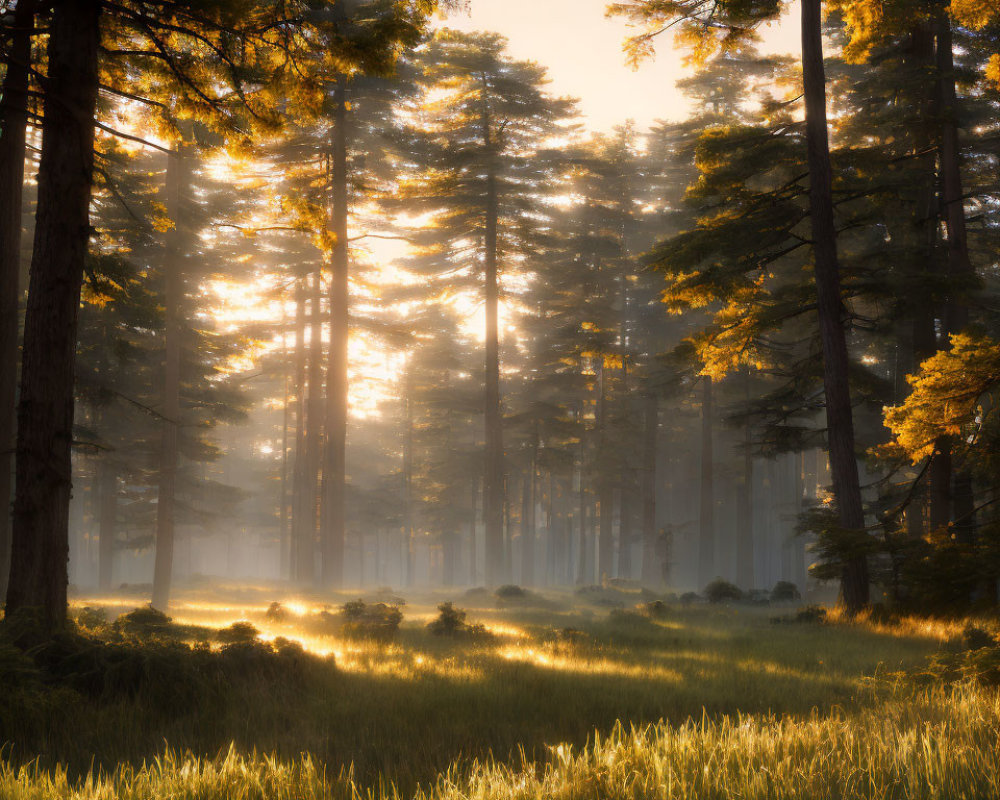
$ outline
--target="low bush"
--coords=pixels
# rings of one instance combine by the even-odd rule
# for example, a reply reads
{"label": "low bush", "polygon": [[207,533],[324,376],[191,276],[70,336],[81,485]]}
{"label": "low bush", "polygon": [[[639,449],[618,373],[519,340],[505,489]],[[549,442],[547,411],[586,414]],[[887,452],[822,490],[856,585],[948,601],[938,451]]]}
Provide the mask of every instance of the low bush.
{"label": "low bush", "polygon": [[265,617],[269,622],[281,623],[287,621],[288,617],[288,612],[280,602],[274,601],[269,606],[265,613]]}
{"label": "low bush", "polygon": [[438,605],[439,616],[428,624],[428,629],[436,635],[454,637],[477,638],[486,638],[492,636],[483,624],[470,624],[466,622],[466,613],[463,609],[455,608],[451,600]]}
{"label": "low bush", "polygon": [[397,607],[381,603],[367,604],[361,599],[347,602],[341,607],[340,614],[341,621],[340,632],[349,637],[387,641],[395,637],[403,617],[402,611]]}
{"label": "low bush", "polygon": [[248,644],[256,641],[259,634],[258,630],[250,623],[246,621],[239,621],[226,628],[219,630],[214,637],[222,644]]}
{"label": "low bush", "polygon": [[770,592],[770,601],[773,603],[787,603],[797,601],[801,599],[801,595],[797,586],[793,582],[781,580],[777,582]]}
{"label": "low bush", "polygon": [[704,595],[710,603],[717,604],[723,603],[738,602],[742,600],[744,596],[743,592],[735,585],[721,578],[717,578],[708,584],[704,591]]}

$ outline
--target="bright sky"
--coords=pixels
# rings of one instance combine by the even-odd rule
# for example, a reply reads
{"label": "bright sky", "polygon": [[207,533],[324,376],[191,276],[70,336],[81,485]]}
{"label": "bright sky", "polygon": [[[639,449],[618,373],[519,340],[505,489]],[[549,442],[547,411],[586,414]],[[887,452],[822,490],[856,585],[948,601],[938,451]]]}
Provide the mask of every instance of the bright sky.
{"label": "bright sky", "polygon": [[[656,60],[644,63],[636,72],[626,65],[621,45],[629,30],[623,19],[605,19],[606,0],[471,0],[470,12],[456,12],[442,24],[461,30],[488,30],[500,33],[509,39],[511,52],[517,58],[537,61],[549,69],[552,93],[577,97],[589,128],[606,131],[632,117],[644,129],[657,119],[682,119],[688,112],[687,100],[674,86],[676,80],[688,74],[679,54],[673,52],[672,36],[663,37]],[[780,24],[763,30],[764,51],[778,53],[799,52],[798,8],[792,6]]]}

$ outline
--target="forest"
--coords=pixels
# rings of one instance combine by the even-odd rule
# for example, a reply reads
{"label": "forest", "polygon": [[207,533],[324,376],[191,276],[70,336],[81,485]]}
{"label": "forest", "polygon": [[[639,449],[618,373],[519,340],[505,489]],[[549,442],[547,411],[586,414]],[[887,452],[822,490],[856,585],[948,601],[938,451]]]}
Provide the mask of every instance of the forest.
{"label": "forest", "polygon": [[[844,798],[1000,797],[1000,51],[1000,6],[969,0],[584,0],[563,18],[564,1],[399,0],[0,0],[0,798],[423,798]],[[605,126],[546,64],[564,55],[583,69],[592,35],[605,36],[626,76],[669,66],[682,102],[645,90],[642,121],[630,117],[628,77]],[[482,8],[507,16],[505,34],[472,26]],[[552,41],[526,59],[523,34],[541,29]]]}

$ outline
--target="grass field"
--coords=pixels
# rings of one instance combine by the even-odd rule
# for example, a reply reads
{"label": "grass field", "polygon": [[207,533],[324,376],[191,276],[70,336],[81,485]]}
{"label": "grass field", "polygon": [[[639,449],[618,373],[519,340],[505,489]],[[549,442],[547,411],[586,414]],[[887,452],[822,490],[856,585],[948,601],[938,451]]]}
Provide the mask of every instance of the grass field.
{"label": "grass field", "polygon": [[[967,685],[922,687],[895,674],[918,671],[962,625],[911,620],[891,625],[775,622],[795,609],[670,605],[653,617],[608,607],[619,602],[627,609],[642,598],[620,590],[536,595],[501,602],[486,593],[408,596],[401,628],[390,642],[351,638],[325,625],[316,597],[283,598],[283,614],[266,613],[277,589],[231,591],[223,603],[194,588],[178,595],[174,617],[181,637],[212,639],[211,630],[246,619],[268,640],[297,640],[308,652],[261,656],[251,648],[231,648],[223,671],[216,670],[205,647],[195,668],[177,677],[178,651],[170,648],[130,660],[120,685],[85,679],[89,662],[75,663],[70,689],[27,675],[0,705],[0,737],[8,743],[0,797],[63,798],[74,785],[82,797],[352,797],[354,792],[410,796],[419,790],[435,797],[726,797],[879,798],[1000,796],[1000,705],[995,690]],[[487,631],[464,637],[436,636],[426,626],[444,599],[451,599]],[[126,597],[77,599],[76,607],[107,607],[110,618],[138,604]]]}

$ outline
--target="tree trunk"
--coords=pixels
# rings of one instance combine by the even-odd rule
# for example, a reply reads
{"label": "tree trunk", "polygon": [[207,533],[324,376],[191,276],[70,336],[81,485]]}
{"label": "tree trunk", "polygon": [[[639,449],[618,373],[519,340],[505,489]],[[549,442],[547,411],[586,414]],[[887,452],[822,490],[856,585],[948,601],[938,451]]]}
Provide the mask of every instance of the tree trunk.
{"label": "tree trunk", "polygon": [[[842,299],[832,200],[832,170],[830,162],[826,110],[826,93],[822,43],[821,0],[802,0],[802,59],[810,188],[809,194],[820,332],[822,342],[827,426],[834,495],[841,528],[860,533],[864,528],[864,515],[857,464],[849,383],[849,362],[845,331],[845,311]],[[855,613],[869,603],[869,580],[866,554],[850,555],[843,566],[841,581],[842,599],[849,613]]]}
{"label": "tree trunk", "polygon": [[658,417],[658,398],[650,389],[645,396],[643,461],[642,482],[642,535],[643,549],[641,573],[641,582],[647,586],[656,586],[660,584],[662,573],[657,557],[656,498],[657,443],[659,422]]}
{"label": "tree trunk", "polygon": [[168,607],[172,579],[175,538],[176,489],[179,454],[181,341],[183,322],[182,308],[185,292],[184,258],[186,219],[185,199],[188,188],[190,167],[183,143],[167,156],[166,179],[166,207],[175,227],[166,234],[163,269],[164,273],[165,343],[163,390],[161,406],[162,417],[156,519],[156,541],[152,596],[153,607],[165,612]]}
{"label": "tree trunk", "polygon": [[737,499],[738,503],[736,541],[737,583],[743,590],[755,589],[754,563],[753,516],[753,465],[752,430],[748,421],[744,426],[743,474]]}
{"label": "tree trunk", "polygon": [[53,10],[48,48],[48,74],[44,101],[43,150],[39,171],[35,237],[24,332],[21,392],[18,414],[16,479],[10,576],[6,599],[7,616],[23,608],[39,608],[43,625],[50,630],[65,626],[67,605],[68,515],[72,481],[71,450],[73,436],[74,376],[77,322],[84,266],[90,235],[89,207],[93,175],[94,120],[98,90],[99,1],[93,0],[58,3]]}
{"label": "tree trunk", "polygon": [[478,558],[476,537],[477,531],[478,497],[479,492],[478,481],[471,484],[471,496],[469,528],[469,581],[471,586],[476,586],[478,577],[477,562]]}
{"label": "tree trunk", "polygon": [[323,483],[323,551],[322,566],[324,587],[340,588],[344,578],[345,497],[346,489],[346,445],[348,402],[349,271],[348,212],[348,108],[345,76],[339,75],[334,96],[334,123],[332,133],[332,196],[330,225],[334,238],[330,292],[330,336],[327,377],[327,419],[324,454]]}
{"label": "tree trunk", "polygon": [[99,541],[98,564],[98,587],[103,592],[109,591],[112,585],[114,556],[115,552],[118,499],[118,476],[117,471],[108,454],[103,454],[100,459],[98,484],[99,488]]}
{"label": "tree trunk", "polygon": [[295,425],[295,450],[293,466],[291,509],[292,514],[289,568],[292,580],[300,583],[305,579],[300,568],[301,561],[300,554],[306,534],[308,514],[303,499],[306,495],[306,431],[307,353],[305,341],[306,294],[306,278],[301,276],[296,279],[295,292],[296,311],[295,326],[295,390],[296,402]]}
{"label": "tree trunk", "polygon": [[614,575],[614,541],[613,536],[614,486],[609,476],[610,471],[607,467],[610,444],[608,434],[608,407],[609,403],[608,372],[607,366],[603,362],[598,369],[599,393],[598,391],[599,413],[598,425],[599,429],[600,455],[603,462],[597,475],[598,485],[599,522],[597,549],[597,577],[601,583]]}
{"label": "tree trunk", "polygon": [[[485,233],[485,299],[486,321],[485,366],[485,462],[484,507],[486,569],[486,584],[496,585],[504,568],[503,522],[504,518],[504,496],[502,424],[499,379],[499,347],[498,314],[499,295],[497,250],[498,244],[498,204],[496,176],[491,165],[487,178]],[[487,149],[491,147],[487,124]]]}
{"label": "tree trunk", "polygon": [[581,465],[579,480],[578,506],[579,524],[579,546],[577,562],[576,583],[581,585],[589,583],[590,579],[586,572],[589,561],[587,554],[588,541],[587,532],[588,521],[587,516],[588,506],[583,471]]}
{"label": "tree trunk", "polygon": [[537,442],[533,448],[527,472],[524,479],[521,527],[521,583],[526,586],[535,586],[535,522]]}
{"label": "tree trunk", "polygon": [[414,586],[413,539],[413,500],[412,495],[413,461],[413,368],[412,363],[407,365],[405,396],[405,425],[403,459],[403,489],[404,493],[403,522],[403,550],[405,566],[405,585]]}
{"label": "tree trunk", "polygon": [[310,300],[310,332],[306,434],[306,494],[303,500],[306,524],[303,532],[305,537],[300,555],[300,569],[304,583],[314,583],[321,574],[316,570],[317,538],[319,515],[320,470],[322,454],[324,412],[322,355],[322,336],[323,322],[321,310],[322,280],[321,269],[317,268],[313,275]]}
{"label": "tree trunk", "polygon": [[[279,498],[279,535],[278,539],[279,553],[279,579],[288,579],[290,568],[289,516],[288,501],[288,457],[290,380],[286,370],[284,378],[284,384],[282,414],[282,447]],[[283,370],[287,369],[287,348],[283,346]],[[283,345],[285,335],[283,331]]]}
{"label": "tree trunk", "polygon": [[[969,256],[961,172],[961,156],[957,125],[958,112],[951,21],[946,8],[939,16],[937,32],[937,69],[939,85],[941,132],[939,152],[940,164],[941,204],[947,231],[947,245],[949,272],[952,281],[958,288],[948,302],[945,317],[946,329],[949,334],[959,333],[969,325],[969,310],[963,296],[976,276]],[[975,502],[971,470],[964,463],[955,472],[952,496],[953,514],[958,541],[972,545],[975,539]]]}
{"label": "tree trunk", "polygon": [[10,565],[11,527],[10,503],[13,483],[15,436],[15,412],[18,353],[18,309],[25,149],[32,36],[37,0],[19,0],[15,8],[0,104],[0,597],[5,596]]}
{"label": "tree trunk", "polygon": [[704,588],[716,575],[715,553],[714,492],[713,414],[713,382],[711,377],[703,376],[701,456],[700,484],[699,543],[699,575],[700,587]]}

